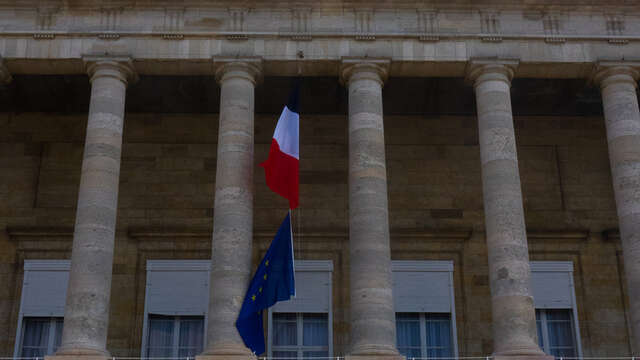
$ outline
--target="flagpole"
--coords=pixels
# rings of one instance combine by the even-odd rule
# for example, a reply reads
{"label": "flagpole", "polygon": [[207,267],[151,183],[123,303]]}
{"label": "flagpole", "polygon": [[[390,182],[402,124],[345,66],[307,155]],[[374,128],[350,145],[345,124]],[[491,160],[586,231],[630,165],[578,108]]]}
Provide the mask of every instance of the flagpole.
{"label": "flagpole", "polygon": [[[289,209],[289,215],[290,219],[289,224],[290,228],[291,240],[290,238],[291,244],[291,253],[292,259],[293,269],[294,285],[295,283],[295,260],[293,244],[293,236],[292,223],[291,218],[293,217],[292,214],[292,209]],[[294,299],[296,296],[296,290],[294,286]]]}

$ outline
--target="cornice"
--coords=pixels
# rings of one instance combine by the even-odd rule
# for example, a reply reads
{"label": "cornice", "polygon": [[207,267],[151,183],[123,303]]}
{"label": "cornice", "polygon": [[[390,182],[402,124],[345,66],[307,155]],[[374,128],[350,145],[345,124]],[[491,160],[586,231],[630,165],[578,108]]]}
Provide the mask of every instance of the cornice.
{"label": "cornice", "polygon": [[[107,41],[116,41],[124,37],[157,37],[165,40],[178,41],[192,37],[218,37],[242,41],[252,37],[286,37],[298,41],[309,41],[316,38],[341,37],[362,41],[371,41],[391,37],[411,37],[432,43],[449,38],[476,38],[485,42],[501,42],[512,38],[540,39],[550,44],[560,45],[572,40],[599,39],[622,46],[640,37],[640,29],[634,25],[640,17],[640,0],[636,6],[622,0],[611,6],[578,6],[589,2],[576,1],[574,5],[556,6],[554,1],[541,1],[537,4],[529,2],[516,6],[507,1],[432,1],[427,4],[421,1],[380,1],[367,3],[367,8],[363,9],[360,2],[342,1],[256,1],[239,4],[235,2],[187,1],[73,1],[54,0],[44,1],[0,1],[0,18],[5,18],[0,35],[11,36],[27,35],[42,41],[54,40],[59,37],[94,37]],[[485,26],[487,16],[498,26],[489,28]],[[394,13],[393,17],[381,15],[386,12]],[[233,20],[240,13],[240,22]],[[585,20],[589,21],[589,26],[584,25]],[[586,19],[574,19],[581,16]],[[380,29],[398,29],[392,31]]]}
{"label": "cornice", "polygon": [[[56,0],[0,0],[0,7],[21,7],[56,6],[71,10],[97,9],[103,7],[115,7],[148,8],[179,6],[223,7],[238,6],[238,2],[229,0],[213,2],[209,0],[155,0],[151,1],[131,0],[88,0],[78,1]],[[515,2],[511,0],[483,0],[479,1],[469,0],[456,1],[436,0],[429,0],[428,7],[444,7],[450,9],[483,8],[490,6],[497,6],[508,9],[554,9],[558,8],[567,9],[596,9],[616,7],[632,8],[640,5],[640,1],[634,0],[609,0],[605,3],[596,4],[591,0],[565,0],[560,4],[555,0],[543,0],[520,2]],[[321,2],[310,0],[274,0],[272,1],[256,1],[246,2],[241,5],[253,8],[272,7],[286,7],[299,6],[319,8],[339,8],[358,7],[362,6],[362,2],[357,0],[325,0]],[[425,2],[421,0],[389,0],[381,1],[367,1],[367,8],[403,8],[421,6],[425,6]]]}

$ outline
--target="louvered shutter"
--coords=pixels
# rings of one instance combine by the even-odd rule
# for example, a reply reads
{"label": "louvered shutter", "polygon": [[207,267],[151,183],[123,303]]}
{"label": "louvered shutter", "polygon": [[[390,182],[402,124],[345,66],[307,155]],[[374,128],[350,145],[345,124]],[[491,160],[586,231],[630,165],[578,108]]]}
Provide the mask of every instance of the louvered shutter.
{"label": "louvered shutter", "polygon": [[60,317],[64,316],[64,312],[70,265],[70,261],[66,260],[25,260],[21,310],[23,316],[32,317]]}
{"label": "louvered shutter", "polygon": [[208,309],[209,295],[209,278],[210,260],[148,260],[147,265],[147,288],[146,295],[147,313],[162,315],[181,315],[185,316],[196,315],[205,315]]}
{"label": "louvered shutter", "polygon": [[392,261],[393,277],[393,292],[395,312],[440,313],[447,313],[451,312],[452,277],[453,263],[449,261]]}

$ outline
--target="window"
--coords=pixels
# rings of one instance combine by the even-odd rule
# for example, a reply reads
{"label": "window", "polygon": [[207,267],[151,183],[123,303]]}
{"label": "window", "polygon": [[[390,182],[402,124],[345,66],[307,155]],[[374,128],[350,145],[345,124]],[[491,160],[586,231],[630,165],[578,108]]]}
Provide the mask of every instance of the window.
{"label": "window", "polygon": [[55,353],[61,342],[62,332],[63,318],[57,317],[25,317],[23,320],[20,356],[25,358],[42,357]]}
{"label": "window", "polygon": [[150,315],[149,320],[149,326],[147,343],[148,345],[146,353],[148,357],[194,357],[202,352],[203,348],[204,324],[204,317],[200,316],[168,316]]}
{"label": "window", "polygon": [[53,354],[60,345],[61,341],[66,294],[70,264],[69,260],[24,260],[24,272],[14,351],[14,357],[40,357]]}
{"label": "window", "polygon": [[145,322],[143,326],[142,357],[193,357],[201,353],[204,345],[206,316],[208,308],[209,292],[210,260],[147,260],[147,273],[145,303]]}
{"label": "window", "polygon": [[268,329],[267,356],[303,359],[321,357],[326,358],[332,356],[332,320],[331,305],[332,301],[331,280],[333,266],[331,261],[315,260],[300,260],[295,262],[296,297],[288,301],[278,303],[268,310]]}
{"label": "window", "polygon": [[573,262],[548,261],[531,261],[531,274],[534,303],[536,310],[536,320],[539,345],[545,353],[560,357],[582,357],[576,305],[573,280]]}
{"label": "window", "polygon": [[273,357],[294,358],[306,358],[321,357],[325,358],[329,357],[328,314],[304,313],[273,313],[273,342],[272,351]]}
{"label": "window", "polygon": [[539,345],[545,353],[559,357],[576,357],[575,331],[573,325],[572,312],[568,309],[543,309],[541,310],[536,310],[536,319]]}
{"label": "window", "polygon": [[392,261],[393,279],[393,294],[396,313],[396,341],[399,352],[408,358],[443,357],[458,357],[457,346],[453,289],[453,261]]}
{"label": "window", "polygon": [[453,349],[451,319],[450,314],[428,313],[396,313],[396,324],[397,346],[400,353],[408,358],[441,357],[453,357]]}

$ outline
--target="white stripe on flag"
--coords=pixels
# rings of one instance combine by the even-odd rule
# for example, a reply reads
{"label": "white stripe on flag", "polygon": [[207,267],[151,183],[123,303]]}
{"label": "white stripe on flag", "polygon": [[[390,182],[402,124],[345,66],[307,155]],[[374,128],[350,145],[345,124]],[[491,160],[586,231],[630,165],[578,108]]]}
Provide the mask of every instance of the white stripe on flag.
{"label": "white stripe on flag", "polygon": [[273,137],[279,145],[281,151],[299,160],[299,114],[289,110],[287,106],[285,106],[278,121]]}

